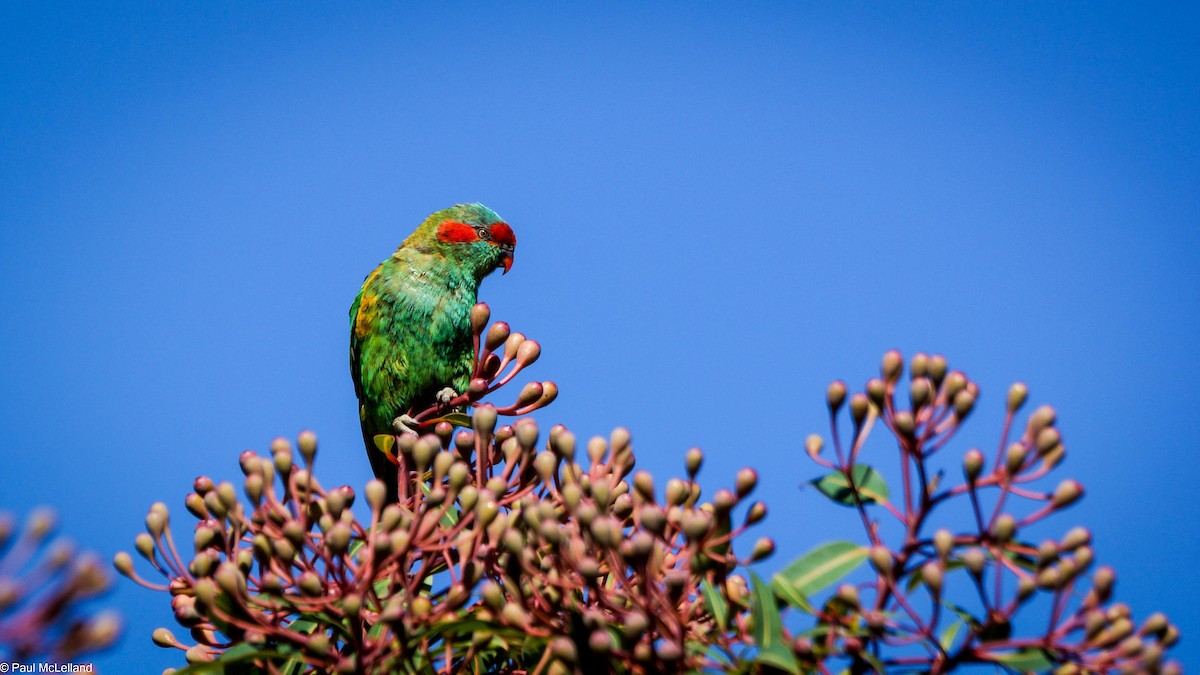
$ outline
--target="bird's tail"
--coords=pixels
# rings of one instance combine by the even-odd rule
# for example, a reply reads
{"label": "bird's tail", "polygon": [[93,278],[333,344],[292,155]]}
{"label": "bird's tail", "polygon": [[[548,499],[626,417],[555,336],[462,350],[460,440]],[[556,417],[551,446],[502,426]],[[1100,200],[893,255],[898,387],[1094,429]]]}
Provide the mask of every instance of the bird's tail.
{"label": "bird's tail", "polygon": [[399,499],[398,490],[398,466],[392,462],[382,450],[378,448],[375,442],[375,438],[380,432],[376,431],[377,427],[368,424],[364,421],[362,428],[363,439],[374,475],[385,484],[387,491],[386,504],[396,503]]}

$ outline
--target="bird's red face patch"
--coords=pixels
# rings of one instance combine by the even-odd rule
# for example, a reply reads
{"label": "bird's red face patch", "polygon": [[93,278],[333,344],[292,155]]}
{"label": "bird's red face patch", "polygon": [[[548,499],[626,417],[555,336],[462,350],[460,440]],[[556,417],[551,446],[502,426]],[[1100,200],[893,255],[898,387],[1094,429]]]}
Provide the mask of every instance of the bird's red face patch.
{"label": "bird's red face patch", "polygon": [[515,235],[509,225],[503,222],[493,224],[490,228],[491,240],[499,244],[514,247],[516,243]]}
{"label": "bird's red face patch", "polygon": [[446,243],[464,243],[478,241],[479,237],[474,228],[461,222],[447,220],[439,225],[437,232],[437,236],[440,241]]}

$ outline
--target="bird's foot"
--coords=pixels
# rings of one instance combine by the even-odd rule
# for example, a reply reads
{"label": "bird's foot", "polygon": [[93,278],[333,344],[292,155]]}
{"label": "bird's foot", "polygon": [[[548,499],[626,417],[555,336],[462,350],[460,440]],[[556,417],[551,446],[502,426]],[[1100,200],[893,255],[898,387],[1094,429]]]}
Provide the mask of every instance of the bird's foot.
{"label": "bird's foot", "polygon": [[445,405],[458,396],[458,393],[451,387],[445,387],[437,393],[435,397],[438,403]]}
{"label": "bird's foot", "polygon": [[393,420],[393,427],[396,432],[402,434],[411,434],[418,435],[419,422],[408,414],[403,414]]}

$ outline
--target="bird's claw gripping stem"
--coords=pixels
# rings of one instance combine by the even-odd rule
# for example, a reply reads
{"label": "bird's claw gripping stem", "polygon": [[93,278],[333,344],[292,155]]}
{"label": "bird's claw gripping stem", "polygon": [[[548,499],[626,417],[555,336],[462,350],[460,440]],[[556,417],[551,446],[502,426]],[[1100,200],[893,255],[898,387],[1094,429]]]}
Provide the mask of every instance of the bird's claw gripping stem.
{"label": "bird's claw gripping stem", "polygon": [[403,414],[393,420],[393,427],[396,432],[402,434],[410,434],[419,435],[417,430],[421,424],[414,418],[407,414]]}
{"label": "bird's claw gripping stem", "polygon": [[438,403],[445,405],[449,403],[459,395],[452,387],[445,387],[437,393],[435,397]]}

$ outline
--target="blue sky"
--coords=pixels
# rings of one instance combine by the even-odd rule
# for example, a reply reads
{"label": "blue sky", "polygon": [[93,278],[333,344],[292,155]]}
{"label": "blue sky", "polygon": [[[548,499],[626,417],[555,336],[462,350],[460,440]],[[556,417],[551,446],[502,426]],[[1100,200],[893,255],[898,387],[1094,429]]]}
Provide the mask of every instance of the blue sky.
{"label": "blue sky", "polygon": [[[821,541],[859,535],[852,515],[797,487],[818,473],[800,451],[804,434],[824,431],[823,390],[836,377],[861,386],[887,348],[941,352],[981,384],[981,405],[952,452],[993,445],[1008,383],[1028,381],[1033,402],[1056,404],[1070,456],[1060,472],[1088,485],[1086,501],[1055,520],[1047,535],[1084,522],[1096,532],[1098,558],[1119,569],[1119,592],[1138,614],[1166,610],[1185,631],[1179,659],[1197,662],[1198,448],[1194,390],[1200,375],[1200,31],[1195,8],[1098,3],[565,5],[211,3],[183,5],[5,3],[0,10],[0,425],[0,509],[56,505],[68,534],[107,556],[131,544],[149,504],[160,499],[180,511],[175,526],[188,530],[181,499],[196,474],[236,479],[238,452],[311,427],[322,440],[319,471],[326,485],[368,480],[347,368],[347,309],[362,279],[427,213],[460,201],[483,201],[507,218],[520,238],[513,272],[483,283],[495,315],[542,342],[545,355],[529,375],[559,382],[562,396],[538,418],[591,437],[623,424],[632,430],[641,466],[663,477],[680,473],[687,447],[706,449],[705,486],[725,486],[744,464],[759,468],[771,514],[761,531],[780,541],[771,570]],[[171,622],[164,598],[123,582],[110,600],[130,618],[126,638],[99,662],[110,671],[155,673],[179,659],[149,644],[151,628]]]}

